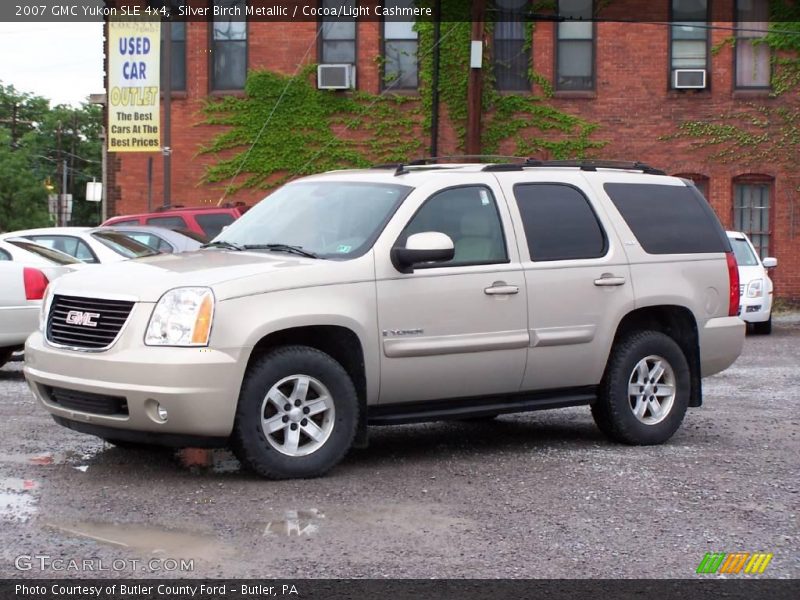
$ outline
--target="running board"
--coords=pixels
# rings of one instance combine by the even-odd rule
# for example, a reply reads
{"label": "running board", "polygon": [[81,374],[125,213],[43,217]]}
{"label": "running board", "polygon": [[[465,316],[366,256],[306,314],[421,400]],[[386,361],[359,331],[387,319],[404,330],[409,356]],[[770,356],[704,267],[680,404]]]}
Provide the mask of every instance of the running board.
{"label": "running board", "polygon": [[559,408],[592,404],[596,399],[597,390],[595,386],[520,395],[463,398],[385,405],[376,405],[368,407],[367,420],[369,425],[394,425],[443,420],[456,420],[476,417]]}

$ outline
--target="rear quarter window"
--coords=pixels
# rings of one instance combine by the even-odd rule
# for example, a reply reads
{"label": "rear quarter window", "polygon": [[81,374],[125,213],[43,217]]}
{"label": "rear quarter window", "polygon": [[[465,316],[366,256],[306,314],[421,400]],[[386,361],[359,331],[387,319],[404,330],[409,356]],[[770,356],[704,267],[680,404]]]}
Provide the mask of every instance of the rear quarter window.
{"label": "rear quarter window", "polygon": [[729,252],[731,248],[726,235],[711,207],[694,186],[653,184],[605,183],[604,189],[645,251],[650,254],[673,254]]}
{"label": "rear quarter window", "polygon": [[223,228],[231,224],[235,219],[231,214],[225,213],[213,213],[209,214],[196,214],[194,218],[207,237],[212,240],[215,237],[221,232]]}
{"label": "rear quarter window", "polygon": [[165,216],[163,217],[154,217],[146,219],[148,225],[163,227],[169,229],[186,227],[187,225],[184,219],[178,216]]}

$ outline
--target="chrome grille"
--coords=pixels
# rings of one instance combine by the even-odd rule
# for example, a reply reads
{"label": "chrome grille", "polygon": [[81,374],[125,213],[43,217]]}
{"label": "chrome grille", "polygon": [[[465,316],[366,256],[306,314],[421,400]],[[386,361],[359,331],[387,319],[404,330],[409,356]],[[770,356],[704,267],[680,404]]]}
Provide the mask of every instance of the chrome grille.
{"label": "chrome grille", "polygon": [[740,296],[744,296],[745,286],[744,284],[740,284],[739,288]]}
{"label": "chrome grille", "polygon": [[71,296],[54,295],[48,316],[46,335],[49,342],[65,346],[95,350],[101,350],[110,347],[126,322],[135,302]]}

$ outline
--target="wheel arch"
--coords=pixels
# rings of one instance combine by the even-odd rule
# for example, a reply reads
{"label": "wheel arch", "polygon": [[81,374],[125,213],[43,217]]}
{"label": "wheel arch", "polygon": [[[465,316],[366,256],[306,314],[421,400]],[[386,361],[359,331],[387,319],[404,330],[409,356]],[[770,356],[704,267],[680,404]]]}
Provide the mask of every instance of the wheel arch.
{"label": "wheel arch", "polygon": [[247,369],[255,361],[277,348],[292,345],[308,346],[324,352],[340,363],[352,380],[358,396],[360,418],[354,446],[361,447],[366,444],[366,420],[368,391],[364,350],[364,345],[355,331],[343,325],[316,325],[293,326],[273,331],[260,338],[253,347],[247,362]]}
{"label": "wheel arch", "polygon": [[620,320],[615,333],[613,344],[618,344],[619,340],[637,331],[650,330],[662,332],[672,338],[679,346],[686,357],[689,364],[691,379],[691,391],[689,401],[689,407],[699,407],[702,403],[702,391],[699,340],[697,322],[691,310],[685,306],[675,305],[654,305],[638,308],[628,313]]}

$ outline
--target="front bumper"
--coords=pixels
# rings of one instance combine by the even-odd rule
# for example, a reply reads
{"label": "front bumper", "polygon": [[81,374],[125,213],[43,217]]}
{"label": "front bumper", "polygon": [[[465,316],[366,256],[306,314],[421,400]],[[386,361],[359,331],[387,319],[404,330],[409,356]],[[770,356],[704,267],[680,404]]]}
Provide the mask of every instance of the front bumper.
{"label": "front bumper", "polygon": [[732,365],[742,352],[745,338],[746,324],[738,317],[721,317],[709,319],[699,331],[699,337],[701,376],[706,377],[722,371]]}
{"label": "front bumper", "polygon": [[[83,352],[56,348],[48,345],[40,331],[33,334],[26,341],[24,374],[34,395],[51,414],[62,419],[113,430],[186,435],[201,437],[227,437],[231,432],[246,359],[240,361],[241,348],[235,349],[148,347],[141,344],[141,325],[133,314],[128,329],[112,348],[104,352]],[[97,410],[68,408],[57,403],[52,388],[124,399],[125,414],[99,414]],[[167,410],[166,422],[158,416],[158,406]]]}
{"label": "front bumper", "polygon": [[744,296],[740,296],[740,306],[739,317],[747,323],[752,323],[765,322],[771,317],[772,295],[770,294],[755,298],[748,298]]}

